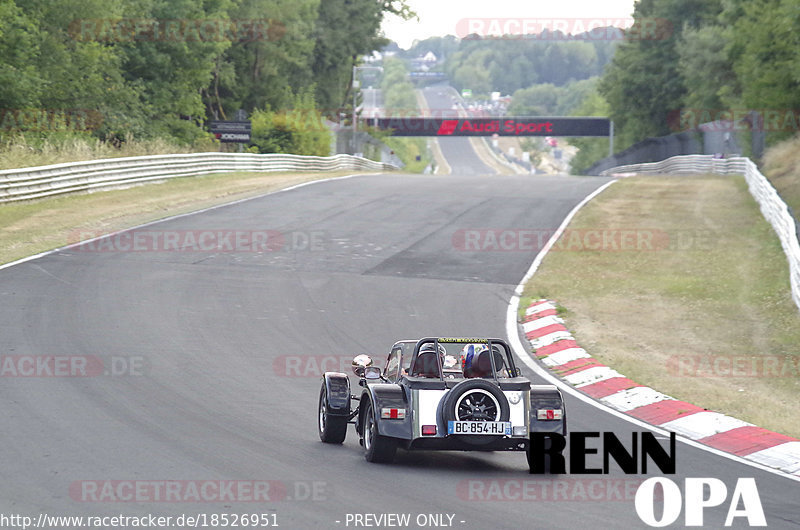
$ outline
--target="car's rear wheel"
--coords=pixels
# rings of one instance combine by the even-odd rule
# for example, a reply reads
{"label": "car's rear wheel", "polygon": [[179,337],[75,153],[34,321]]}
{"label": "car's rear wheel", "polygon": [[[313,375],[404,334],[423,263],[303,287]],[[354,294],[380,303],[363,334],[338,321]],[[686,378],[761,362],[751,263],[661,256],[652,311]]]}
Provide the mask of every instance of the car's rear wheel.
{"label": "car's rear wheel", "polygon": [[363,443],[365,450],[365,457],[367,461],[377,463],[388,463],[393,460],[397,449],[397,442],[393,439],[379,434],[377,424],[374,417],[372,404],[368,400],[364,414],[363,435]]}
{"label": "car's rear wheel", "polygon": [[324,382],[320,391],[319,401],[318,418],[318,426],[319,436],[322,442],[334,444],[340,444],[344,442],[346,435],[348,420],[347,416],[331,415],[328,411],[326,389]]}
{"label": "car's rear wheel", "polygon": [[[450,390],[442,402],[442,417],[445,427],[451,421],[509,421],[510,411],[508,402],[502,391],[497,385],[483,379],[469,379],[459,383]],[[486,445],[497,439],[493,435],[454,435],[460,437],[466,443],[477,446]]]}

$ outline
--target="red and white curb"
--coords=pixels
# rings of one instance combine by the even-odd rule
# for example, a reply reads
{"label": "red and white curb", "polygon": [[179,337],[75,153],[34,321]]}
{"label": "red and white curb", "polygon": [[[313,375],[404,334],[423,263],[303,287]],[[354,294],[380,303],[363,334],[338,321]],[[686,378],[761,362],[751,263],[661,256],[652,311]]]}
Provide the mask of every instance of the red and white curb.
{"label": "red and white curb", "polygon": [[635,382],[593,358],[579,345],[558,316],[555,303],[548,300],[538,300],[528,306],[522,327],[536,357],[551,372],[576,389],[618,411],[718,450],[800,477],[800,440],[764,429],[749,423],[681,401]]}

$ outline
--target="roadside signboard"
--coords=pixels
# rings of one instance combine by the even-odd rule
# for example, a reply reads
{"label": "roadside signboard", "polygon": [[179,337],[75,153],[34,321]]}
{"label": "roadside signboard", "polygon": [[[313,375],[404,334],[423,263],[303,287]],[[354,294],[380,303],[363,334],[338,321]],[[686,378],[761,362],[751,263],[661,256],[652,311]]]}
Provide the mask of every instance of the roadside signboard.
{"label": "roadside signboard", "polygon": [[517,136],[549,136],[553,137],[592,136],[610,136],[610,119],[600,117],[577,118],[567,117],[514,117],[492,118],[434,118],[402,117],[400,118],[375,118],[367,120],[367,125],[393,131],[393,136]]}
{"label": "roadside signboard", "polygon": [[210,121],[209,130],[220,142],[247,143],[251,142],[251,123],[248,119],[243,121]]}

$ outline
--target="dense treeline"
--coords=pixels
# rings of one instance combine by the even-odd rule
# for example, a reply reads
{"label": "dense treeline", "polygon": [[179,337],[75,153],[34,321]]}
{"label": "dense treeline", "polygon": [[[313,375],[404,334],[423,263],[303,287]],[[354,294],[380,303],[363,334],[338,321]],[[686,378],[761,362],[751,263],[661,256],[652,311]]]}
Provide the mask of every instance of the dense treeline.
{"label": "dense treeline", "polygon": [[[236,110],[255,111],[265,130],[275,130],[273,117],[263,114],[300,106],[334,116],[347,103],[352,66],[358,57],[386,44],[378,30],[386,12],[409,16],[408,7],[400,0],[0,0],[0,137],[22,132],[35,137],[59,131],[78,132],[118,142],[126,139],[164,137],[188,144],[204,136],[203,125],[207,119],[232,119]],[[280,147],[281,139],[265,142],[264,149]]]}
{"label": "dense treeline", "polygon": [[384,114],[387,116],[393,116],[406,117],[413,114],[418,108],[416,97],[414,92],[415,88],[408,78],[409,72],[405,62],[395,58],[387,58],[383,63],[383,74],[381,82],[381,89],[383,100]]}
{"label": "dense treeline", "polygon": [[469,88],[475,93],[484,94],[495,91],[507,94],[539,84],[549,84],[559,87],[572,82],[583,80],[599,75],[612,56],[618,41],[614,39],[570,40],[563,36],[542,34],[537,38],[511,38],[463,39],[455,49],[454,42],[446,39],[433,40],[427,48],[436,53],[436,49],[445,54],[446,62],[445,69],[452,85],[458,89]]}
{"label": "dense treeline", "polygon": [[670,19],[673,31],[658,38],[630,40],[619,47],[599,86],[600,92],[607,102],[619,134],[618,147],[623,148],[646,137],[665,135],[691,124],[726,116],[725,109],[743,115],[748,109],[770,114],[773,119],[766,124],[768,130],[767,141],[772,144],[797,132],[796,109],[800,109],[800,13],[796,0],[641,0],[635,4],[634,18],[639,26],[658,18]]}

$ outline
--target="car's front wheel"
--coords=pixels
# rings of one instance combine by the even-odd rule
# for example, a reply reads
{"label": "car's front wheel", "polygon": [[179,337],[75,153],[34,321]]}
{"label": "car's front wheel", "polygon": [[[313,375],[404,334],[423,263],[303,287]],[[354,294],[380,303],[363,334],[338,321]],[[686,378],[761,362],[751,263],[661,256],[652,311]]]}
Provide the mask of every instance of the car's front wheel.
{"label": "car's front wheel", "polygon": [[328,411],[327,402],[326,387],[323,382],[319,397],[318,420],[318,428],[319,436],[322,442],[334,444],[340,444],[344,442],[346,435],[348,420],[347,416],[335,415],[331,415]]}
{"label": "car's front wheel", "polygon": [[363,433],[363,443],[365,450],[365,457],[367,461],[377,463],[388,463],[393,460],[397,449],[397,444],[395,440],[389,437],[383,436],[378,433],[378,429],[373,412],[373,408],[371,402],[367,401],[364,414]]}

